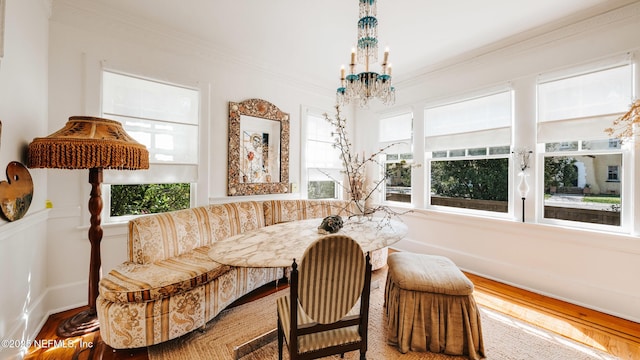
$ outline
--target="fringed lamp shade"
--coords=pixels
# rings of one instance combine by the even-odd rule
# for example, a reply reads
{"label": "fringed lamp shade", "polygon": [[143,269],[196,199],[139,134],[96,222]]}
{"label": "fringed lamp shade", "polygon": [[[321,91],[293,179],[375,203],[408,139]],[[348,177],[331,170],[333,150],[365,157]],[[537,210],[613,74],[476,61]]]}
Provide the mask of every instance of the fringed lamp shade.
{"label": "fringed lamp shade", "polygon": [[29,146],[29,167],[34,168],[88,169],[95,168],[131,170],[149,168],[149,153],[145,146],[137,142],[125,132],[120,123],[116,121],[96,117],[74,116],[69,118],[64,128],[46,137],[40,138],[35,138]]}
{"label": "fringed lamp shade", "polygon": [[89,181],[91,188],[89,203],[89,211],[91,215],[88,236],[91,248],[88,288],[88,309],[80,312],[62,322],[57,329],[58,336],[65,337],[79,336],[99,329],[96,307],[101,264],[100,245],[103,233],[100,225],[102,207],[101,188],[103,169],[111,169],[132,170],[149,168],[149,154],[147,149],[127,134],[119,122],[95,117],[76,116],[70,117],[64,128],[44,138],[35,138],[29,146],[28,166],[34,168],[89,169]]}

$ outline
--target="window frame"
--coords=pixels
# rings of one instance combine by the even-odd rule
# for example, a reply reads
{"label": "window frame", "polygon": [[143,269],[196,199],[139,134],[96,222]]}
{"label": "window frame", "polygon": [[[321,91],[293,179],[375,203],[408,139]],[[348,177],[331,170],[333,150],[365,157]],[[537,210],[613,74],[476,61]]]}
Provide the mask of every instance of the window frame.
{"label": "window frame", "polygon": [[545,192],[543,188],[538,198],[539,204],[537,208],[538,223],[579,229],[620,233],[629,233],[631,228],[631,215],[632,211],[631,207],[632,199],[625,195],[631,193],[632,181],[630,171],[624,171],[625,164],[632,163],[630,146],[624,145],[618,149],[583,150],[581,146],[577,150],[569,151],[564,150],[554,151],[546,151],[545,144],[538,144],[538,151],[537,182],[544,187],[544,165],[546,157],[567,157],[597,155],[620,155],[622,166],[622,178],[616,182],[621,183],[620,194],[620,226],[552,218],[547,218],[544,216],[545,206]]}
{"label": "window frame", "polygon": [[[513,89],[508,86],[499,86],[489,89],[485,89],[434,104],[429,105],[424,107],[424,121],[425,141],[424,156],[425,162],[424,185],[425,209],[457,214],[487,217],[501,219],[512,219],[514,215],[514,197],[513,193],[514,163],[511,151],[513,140],[512,132],[515,120],[514,113],[515,106]],[[447,161],[493,159],[504,158],[508,160],[507,183],[507,212],[502,212],[438,205],[432,205],[431,197],[432,181],[431,173],[433,161]],[[430,136],[428,123],[429,119],[427,111],[431,109],[469,102],[484,98],[503,95],[509,98],[509,107],[508,111],[510,118],[509,125],[505,127],[502,123],[494,123],[486,128],[480,128],[467,132],[449,133],[441,135]],[[464,139],[473,134],[480,134],[484,136],[493,132],[501,138],[505,135],[506,130],[509,134],[509,140],[503,144],[489,144],[485,145],[473,144],[469,147],[441,148],[433,148],[429,143],[429,137],[437,140],[438,136],[445,138],[450,137],[460,136]],[[470,155],[468,150],[480,149],[485,148],[485,155]],[[506,153],[496,154],[491,154],[491,148],[505,148],[509,149]],[[435,156],[433,155],[445,153],[444,157]]]}
{"label": "window frame", "polygon": [[[512,179],[514,168],[513,158],[511,153],[501,154],[477,155],[469,155],[468,149],[464,149],[465,155],[461,156],[432,157],[432,152],[425,152],[425,157],[427,164],[426,168],[425,181],[427,185],[425,192],[427,199],[425,203],[425,208],[444,212],[469,215],[489,217],[501,219],[511,219],[513,216],[514,203],[512,194],[514,186]],[[508,179],[507,184],[507,212],[502,212],[492,211],[440,205],[431,205],[431,192],[432,184],[431,173],[432,163],[438,161],[452,161],[475,160],[484,160],[486,159],[507,159],[508,163],[508,168],[507,175]],[[493,147],[486,147],[488,152]],[[452,149],[456,151],[461,151],[462,149]]]}
{"label": "window frame", "polygon": [[[193,91],[197,93],[196,98],[198,102],[196,105],[196,126],[197,142],[196,148],[197,156],[196,163],[188,164],[182,162],[170,163],[161,163],[150,161],[150,171],[153,171],[152,167],[157,168],[156,173],[163,173],[172,168],[179,168],[178,173],[191,173],[191,177],[195,176],[195,179],[188,181],[181,181],[179,178],[174,181],[149,181],[145,178],[140,179],[139,174],[107,171],[105,179],[101,186],[103,202],[103,210],[101,215],[103,219],[103,224],[112,224],[125,223],[131,220],[144,215],[133,215],[111,216],[111,185],[120,185],[167,184],[190,183],[190,207],[196,206],[198,193],[197,189],[198,185],[197,177],[200,170],[200,163],[201,156],[200,145],[202,126],[202,113],[201,109],[202,89],[197,87],[178,84],[116,70],[101,67],[99,84],[100,88],[99,110],[102,117],[111,118],[118,115],[104,112],[104,87],[103,74],[106,72],[141,80]],[[170,123],[173,121],[167,120],[160,121]],[[135,177],[139,180],[130,180]],[[189,167],[195,168],[190,170]]]}
{"label": "window frame", "polygon": [[620,166],[618,165],[608,165],[607,167],[608,169],[607,174],[608,172],[607,181],[608,182],[620,182],[620,175],[619,177],[620,170]]}
{"label": "window frame", "polygon": [[[335,198],[323,198],[317,200],[343,200],[345,192],[345,183],[342,174],[344,170],[344,164],[339,168],[321,168],[308,166],[309,153],[309,149],[308,145],[311,141],[329,144],[329,141],[323,141],[316,139],[310,139],[308,135],[309,118],[312,117],[326,121],[323,114],[327,114],[328,112],[313,108],[302,106],[302,111],[303,116],[300,135],[301,143],[301,164],[300,168],[301,176],[300,197],[308,200],[309,182],[312,177],[309,171],[325,172],[330,174],[324,174],[326,181],[333,181],[335,184]],[[315,181],[324,181],[322,180],[312,180]]]}
{"label": "window frame", "polygon": [[[386,173],[387,164],[395,163],[399,163],[404,160],[413,168],[409,169],[411,173],[410,202],[387,200],[387,189],[386,178],[383,182],[378,201],[383,204],[398,207],[413,207],[415,203],[414,192],[415,175],[413,167],[415,163],[414,144],[414,124],[415,118],[413,110],[407,109],[401,111],[381,115],[378,120],[378,133],[377,148],[381,149],[387,146],[391,146],[387,150],[378,157],[377,160],[381,167],[381,176]],[[384,138],[382,127],[384,122],[392,120],[395,118],[409,123],[410,129],[404,129],[407,133],[408,137],[404,136],[389,138]],[[402,159],[403,155],[411,154],[410,159]],[[397,155],[397,159],[388,159],[392,155]]]}
{"label": "window frame", "polygon": [[[386,173],[387,169],[387,165],[392,164],[400,164],[403,160],[409,167],[411,182],[411,186],[409,186],[409,190],[410,200],[409,202],[393,200],[387,200],[387,181],[385,180],[382,185],[382,202],[390,205],[399,206],[409,206],[414,203],[413,178],[414,178],[413,171],[413,167],[415,163],[413,157],[413,153],[391,153],[389,154],[385,154],[385,159],[381,163],[383,167],[383,171]],[[399,157],[397,159],[389,160],[387,155],[396,155]],[[409,154],[412,156],[409,158],[402,158],[402,155],[407,155]]]}
{"label": "window frame", "polygon": [[[590,64],[586,64],[552,73],[539,75],[536,84],[537,136],[538,163],[536,168],[538,189],[536,212],[537,223],[561,226],[570,228],[621,233],[630,233],[633,226],[633,211],[631,207],[634,201],[632,176],[634,159],[633,151],[634,143],[622,144],[616,139],[608,137],[604,130],[613,119],[617,118],[625,112],[627,108],[620,103],[620,112],[599,114],[595,113],[590,113],[582,117],[558,118],[541,119],[540,85],[566,80],[571,81],[582,76],[587,77],[607,71],[629,71],[629,77],[622,80],[629,83],[620,86],[628,87],[630,97],[629,102],[635,97],[635,90],[637,86],[636,65],[627,57]],[[608,155],[609,154],[621,154],[621,165],[618,171],[618,180],[621,184],[620,189],[620,226],[550,218],[544,217],[545,209],[544,170],[545,157],[554,156],[566,156]],[[606,148],[592,149],[583,149],[583,141],[608,140],[609,144]],[[552,151],[546,146],[550,143],[568,144],[568,146]],[[577,131],[569,131],[568,126]],[[582,88],[580,94],[584,94]]]}

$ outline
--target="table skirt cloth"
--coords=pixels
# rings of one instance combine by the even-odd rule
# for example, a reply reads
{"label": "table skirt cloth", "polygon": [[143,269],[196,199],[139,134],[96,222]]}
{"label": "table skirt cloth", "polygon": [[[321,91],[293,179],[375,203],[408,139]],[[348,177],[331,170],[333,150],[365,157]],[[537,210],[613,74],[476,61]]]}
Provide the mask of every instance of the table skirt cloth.
{"label": "table skirt cloth", "polygon": [[484,358],[484,350],[479,310],[472,295],[454,295],[410,289],[405,289],[398,285],[403,283],[393,279],[393,271],[389,271],[385,288],[385,303],[387,319],[387,343],[398,347],[401,354],[409,351],[443,353],[451,355],[468,355],[469,359],[475,360]]}

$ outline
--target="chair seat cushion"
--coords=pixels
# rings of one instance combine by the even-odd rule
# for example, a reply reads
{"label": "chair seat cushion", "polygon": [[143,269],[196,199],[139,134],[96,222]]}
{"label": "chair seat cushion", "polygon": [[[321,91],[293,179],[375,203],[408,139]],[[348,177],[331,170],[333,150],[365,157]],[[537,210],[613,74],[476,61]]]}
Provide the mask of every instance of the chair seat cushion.
{"label": "chair seat cushion", "polygon": [[[357,325],[349,327],[306,335],[298,337],[298,353],[304,353],[319,350],[330,346],[347,344],[359,342],[361,338],[359,334]],[[277,299],[277,310],[283,329],[287,343],[290,344],[290,313],[289,296],[284,296]],[[298,327],[308,324],[315,322],[307,315],[298,303]],[[353,311],[359,311],[358,305]]]}
{"label": "chair seat cushion", "polygon": [[474,288],[473,284],[458,268],[450,259],[440,256],[419,254],[404,252],[398,252],[388,255],[389,274],[395,285],[402,289],[416,291],[450,295],[468,295],[472,294]]}
{"label": "chair seat cushion", "polygon": [[144,302],[157,300],[185,292],[206,283],[231,270],[231,266],[221,264],[212,260],[208,255],[209,246],[204,246],[178,256],[148,264],[139,264],[131,262],[126,262],[119,265],[102,278],[99,284],[99,291],[104,299],[114,302]]}

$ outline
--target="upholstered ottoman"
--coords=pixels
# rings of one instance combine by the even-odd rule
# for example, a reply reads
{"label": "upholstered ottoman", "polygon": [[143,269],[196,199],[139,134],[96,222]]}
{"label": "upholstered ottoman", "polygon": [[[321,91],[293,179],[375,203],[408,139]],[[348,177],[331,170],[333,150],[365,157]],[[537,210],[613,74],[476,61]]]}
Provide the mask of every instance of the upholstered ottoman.
{"label": "upholstered ottoman", "polygon": [[484,351],[480,315],[473,297],[473,284],[457,267],[452,261],[444,257],[401,252],[388,255],[388,271],[385,292],[385,302],[387,318],[387,342],[398,347],[400,352],[405,353],[409,351],[426,351],[456,355],[468,355],[469,359],[477,360],[484,357]]}

